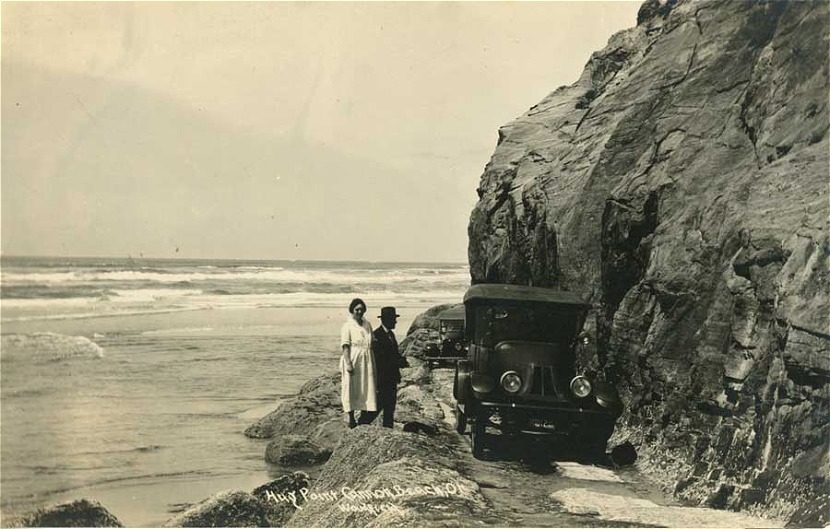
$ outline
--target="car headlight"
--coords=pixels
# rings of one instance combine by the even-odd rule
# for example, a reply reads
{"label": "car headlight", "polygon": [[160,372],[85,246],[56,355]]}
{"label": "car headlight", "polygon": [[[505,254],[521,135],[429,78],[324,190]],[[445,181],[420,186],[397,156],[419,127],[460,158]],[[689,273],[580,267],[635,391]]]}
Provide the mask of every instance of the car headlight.
{"label": "car headlight", "polygon": [[501,377],[500,383],[506,392],[511,393],[517,393],[521,389],[522,383],[521,377],[514,371],[509,371],[504,373]]}
{"label": "car headlight", "polygon": [[580,375],[573,378],[570,383],[570,388],[574,395],[580,398],[586,397],[590,394],[592,390],[592,386],[589,380],[583,376]]}
{"label": "car headlight", "polygon": [[455,346],[454,347],[456,351],[461,351],[463,347],[463,346],[460,342],[456,342]]}

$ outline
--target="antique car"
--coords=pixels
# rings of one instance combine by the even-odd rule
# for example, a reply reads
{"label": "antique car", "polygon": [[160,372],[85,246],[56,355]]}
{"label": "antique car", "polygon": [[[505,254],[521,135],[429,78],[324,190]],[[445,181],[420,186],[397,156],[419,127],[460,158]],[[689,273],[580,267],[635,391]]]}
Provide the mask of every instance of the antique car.
{"label": "antique car", "polygon": [[464,297],[466,316],[465,332],[469,343],[467,358],[457,363],[453,391],[456,402],[456,430],[463,435],[470,423],[472,451],[475,457],[481,458],[486,448],[487,428],[497,428],[503,436],[525,435],[552,441],[559,439],[579,448],[583,455],[593,458],[604,457],[607,441],[622,410],[622,404],[615,388],[591,374],[576,372],[576,352],[587,338],[580,334],[590,305],[574,293],[545,288],[495,284],[478,284],[469,288]]}
{"label": "antique car", "polygon": [[465,315],[465,309],[463,305],[458,305],[442,312],[438,315],[439,325],[439,338],[438,343],[429,344],[425,352],[425,358],[428,367],[446,364],[455,364],[458,360],[466,358],[467,348],[464,331]]}

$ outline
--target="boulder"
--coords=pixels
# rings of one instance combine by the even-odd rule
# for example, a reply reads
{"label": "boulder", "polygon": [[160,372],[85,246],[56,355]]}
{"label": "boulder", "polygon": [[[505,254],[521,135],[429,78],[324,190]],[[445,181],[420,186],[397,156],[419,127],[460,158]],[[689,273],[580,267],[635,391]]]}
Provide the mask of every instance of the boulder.
{"label": "boulder", "polygon": [[637,453],[635,448],[631,443],[627,441],[613,447],[610,454],[611,460],[616,466],[628,466],[634,464],[637,458]]}
{"label": "boulder", "polygon": [[287,399],[281,403],[278,408],[247,428],[244,432],[246,436],[254,438],[270,438],[276,435],[294,434],[310,436],[314,434],[316,429],[322,424],[333,419],[342,419],[342,406],[340,400],[340,372],[321,375],[309,381],[301,388],[297,396]]}
{"label": "boulder", "polygon": [[407,331],[407,337],[417,330],[422,329],[430,329],[436,331],[439,329],[439,324],[438,315],[444,311],[455,306],[454,304],[441,304],[432,307],[417,316],[413,321]]}
{"label": "boulder", "polygon": [[270,511],[266,503],[253,494],[242,491],[226,491],[217,494],[193,506],[165,523],[165,527],[268,527]]}
{"label": "boulder", "polygon": [[345,434],[316,482],[308,493],[310,499],[289,520],[288,525],[294,527],[428,527],[457,526],[467,520],[485,520],[488,506],[477,484],[463,477],[458,470],[459,460],[446,433],[439,432],[433,437],[408,433],[395,429],[368,427],[358,427]]}
{"label": "boulder", "polygon": [[424,328],[415,330],[404,339],[400,344],[400,352],[408,359],[423,359],[426,349],[431,345],[437,345],[439,342],[439,335],[437,330]]}
{"label": "boulder", "polygon": [[319,464],[325,462],[331,454],[331,449],[326,449],[311,441],[306,436],[296,435],[282,435],[271,441],[267,446],[265,454],[265,460],[270,463],[278,464],[282,466],[306,466]]}
{"label": "boulder", "polygon": [[396,412],[395,417],[397,422],[423,422],[433,424],[441,423],[445,419],[444,412],[434,397],[431,393],[431,387],[414,384],[410,384],[399,389],[398,394]]}
{"label": "boulder", "polygon": [[122,523],[112,514],[98,502],[85,499],[81,499],[40,509],[13,521],[10,525],[18,527],[123,527]]}
{"label": "boulder", "polygon": [[617,441],[630,441],[639,451],[638,466],[688,501],[734,508],[764,492],[764,513],[784,518],[830,493],[827,474],[817,475],[815,453],[830,437],[830,295],[830,239],[825,224],[830,212],[827,179],[829,161],[828,55],[830,4],[823,2],[646,1],[639,13],[638,26],[612,36],[606,48],[593,54],[577,83],[557,89],[499,131],[497,147],[482,175],[469,225],[469,263],[473,283],[492,282],[545,286],[593,293],[597,356],[594,365],[617,383],[628,408],[618,424]]}
{"label": "boulder", "polygon": [[253,490],[252,495],[265,505],[268,527],[282,527],[304,501],[304,497],[301,491],[306,490],[310,487],[310,479],[308,475],[302,472],[295,472],[271,481]]}
{"label": "boulder", "polygon": [[321,448],[331,452],[338,443],[342,437],[348,430],[348,426],[343,417],[337,417],[328,419],[316,427],[309,440]]}

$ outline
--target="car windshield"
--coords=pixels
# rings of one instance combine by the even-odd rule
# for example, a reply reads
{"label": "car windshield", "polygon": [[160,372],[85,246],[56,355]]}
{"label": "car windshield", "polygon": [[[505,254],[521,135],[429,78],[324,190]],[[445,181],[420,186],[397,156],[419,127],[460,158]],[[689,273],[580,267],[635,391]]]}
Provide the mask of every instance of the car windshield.
{"label": "car windshield", "polygon": [[440,326],[441,324],[441,331],[443,332],[462,331],[464,327],[464,320],[442,320]]}
{"label": "car windshield", "polygon": [[577,332],[577,326],[581,319],[581,312],[564,309],[560,306],[539,304],[517,305],[504,304],[478,307],[476,311],[476,338],[483,345],[491,347],[502,341],[525,341],[570,344]]}

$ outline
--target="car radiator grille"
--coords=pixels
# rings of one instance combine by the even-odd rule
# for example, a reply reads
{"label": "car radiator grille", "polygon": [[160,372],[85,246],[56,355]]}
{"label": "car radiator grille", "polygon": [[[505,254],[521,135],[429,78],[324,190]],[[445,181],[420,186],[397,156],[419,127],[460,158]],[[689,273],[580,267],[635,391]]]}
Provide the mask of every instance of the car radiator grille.
{"label": "car radiator grille", "polygon": [[534,366],[532,374],[532,382],[529,394],[544,397],[555,397],[559,399],[563,399],[568,396],[563,393],[563,389],[557,381],[556,370],[550,366]]}

